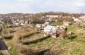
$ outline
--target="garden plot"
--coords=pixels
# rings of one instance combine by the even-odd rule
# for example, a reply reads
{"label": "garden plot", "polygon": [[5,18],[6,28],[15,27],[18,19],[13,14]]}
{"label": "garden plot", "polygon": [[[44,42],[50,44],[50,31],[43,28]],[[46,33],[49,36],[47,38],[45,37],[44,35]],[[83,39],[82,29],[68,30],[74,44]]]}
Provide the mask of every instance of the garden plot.
{"label": "garden plot", "polygon": [[48,36],[44,36],[43,33],[39,33],[35,34],[30,37],[23,39],[22,43],[25,44],[29,44],[39,42],[44,40],[50,37]]}

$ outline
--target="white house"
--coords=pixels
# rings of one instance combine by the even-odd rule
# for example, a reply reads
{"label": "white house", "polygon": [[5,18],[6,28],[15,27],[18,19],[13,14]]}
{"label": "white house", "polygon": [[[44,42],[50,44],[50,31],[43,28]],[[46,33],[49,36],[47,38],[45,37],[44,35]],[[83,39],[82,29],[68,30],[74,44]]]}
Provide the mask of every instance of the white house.
{"label": "white house", "polygon": [[76,22],[81,20],[78,18],[73,18],[73,20]]}
{"label": "white house", "polygon": [[58,15],[46,15],[46,17],[52,18],[56,18],[60,16]]}

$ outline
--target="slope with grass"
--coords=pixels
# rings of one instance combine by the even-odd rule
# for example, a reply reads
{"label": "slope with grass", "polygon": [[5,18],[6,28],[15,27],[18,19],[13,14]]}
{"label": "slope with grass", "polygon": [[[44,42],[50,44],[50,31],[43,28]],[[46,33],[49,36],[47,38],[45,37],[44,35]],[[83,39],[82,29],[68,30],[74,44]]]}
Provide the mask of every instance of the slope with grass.
{"label": "slope with grass", "polygon": [[[17,40],[21,41],[21,42],[19,42],[22,46],[26,46],[28,48],[32,49],[31,53],[32,52],[36,54],[37,52],[37,55],[43,55],[47,54],[52,55],[57,55],[55,54],[60,55],[85,55],[85,33],[78,32],[78,30],[84,29],[82,30],[85,31],[85,28],[79,27],[77,27],[73,25],[68,27],[68,33],[69,31],[75,33],[71,35],[67,35],[69,36],[65,39],[61,39],[60,37],[55,38],[57,39],[51,37],[41,40],[43,41],[37,41],[33,43],[32,42],[29,44],[24,44],[26,45],[22,44],[22,42],[23,41],[24,42],[28,42],[37,40],[41,39],[40,40],[43,38],[44,38],[43,33],[33,33],[34,31],[30,33],[30,32],[26,34],[23,34],[27,32],[22,31],[24,32],[22,34],[21,31],[16,32],[17,36],[19,33],[20,37],[24,37],[23,40],[21,39],[23,38],[21,38]],[[18,55],[18,52],[16,51],[17,49],[12,48],[8,50],[10,51],[9,52],[13,55]],[[11,43],[12,40],[11,39],[9,40],[4,40],[9,42],[7,42],[8,44],[8,46],[12,46],[13,43],[14,42],[15,44],[16,42],[15,43],[16,40],[15,39],[17,39],[16,37],[14,40],[13,42],[12,42]]]}

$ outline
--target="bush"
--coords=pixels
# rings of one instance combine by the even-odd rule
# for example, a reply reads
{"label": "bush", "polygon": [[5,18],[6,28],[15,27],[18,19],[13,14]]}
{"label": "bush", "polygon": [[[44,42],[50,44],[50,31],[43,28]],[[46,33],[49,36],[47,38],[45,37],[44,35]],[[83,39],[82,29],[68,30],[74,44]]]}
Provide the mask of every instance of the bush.
{"label": "bush", "polygon": [[73,35],[69,35],[68,38],[68,39],[72,40],[76,38],[78,36],[74,34]]}

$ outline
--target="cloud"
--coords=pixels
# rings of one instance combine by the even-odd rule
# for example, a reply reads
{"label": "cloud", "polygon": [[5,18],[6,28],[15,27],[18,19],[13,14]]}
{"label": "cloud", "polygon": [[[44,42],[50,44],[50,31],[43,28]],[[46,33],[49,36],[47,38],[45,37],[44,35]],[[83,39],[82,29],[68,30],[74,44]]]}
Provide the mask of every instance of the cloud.
{"label": "cloud", "polygon": [[18,1],[32,1],[30,0],[15,0]]}
{"label": "cloud", "polygon": [[[38,1],[37,3],[33,2],[34,3],[30,4],[30,8],[34,8],[30,10],[32,10],[32,11],[36,12],[39,11],[37,12],[46,11],[59,11],[72,12],[79,12],[79,8],[77,4],[76,5],[77,1],[76,3],[77,0],[76,1],[72,0],[71,1],[65,0],[47,0],[40,3]],[[72,3],[69,3],[70,2]],[[33,4],[35,5],[32,5]],[[35,9],[35,10],[34,11],[34,9]]]}
{"label": "cloud", "polygon": [[19,13],[23,12],[25,13],[25,11],[26,13],[28,9],[27,6],[28,8],[28,3],[26,2],[13,2],[15,3],[9,2],[11,3],[1,3],[0,6],[1,10],[0,8],[0,13],[8,13],[12,12],[10,13],[17,12],[15,13],[19,12],[17,13],[21,12]]}
{"label": "cloud", "polygon": [[31,2],[33,0],[16,0],[14,1],[21,2]]}
{"label": "cloud", "polygon": [[79,8],[80,7],[85,6],[85,1],[83,0],[78,0],[76,4]]}
{"label": "cloud", "polygon": [[0,8],[0,13],[4,13],[17,12],[22,12],[26,13],[30,12],[31,13],[42,12],[53,11],[57,11],[55,12],[60,11],[74,13],[79,13],[83,12],[85,8],[84,9],[85,5],[85,1],[83,0],[35,0],[37,1],[33,0],[11,0],[13,1],[7,0],[3,0],[6,2],[0,2],[0,6],[1,10]]}
{"label": "cloud", "polygon": [[76,4],[80,11],[80,13],[85,13],[85,0],[78,0]]}

